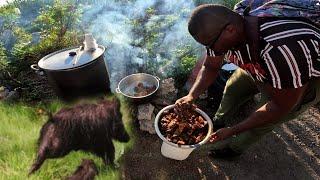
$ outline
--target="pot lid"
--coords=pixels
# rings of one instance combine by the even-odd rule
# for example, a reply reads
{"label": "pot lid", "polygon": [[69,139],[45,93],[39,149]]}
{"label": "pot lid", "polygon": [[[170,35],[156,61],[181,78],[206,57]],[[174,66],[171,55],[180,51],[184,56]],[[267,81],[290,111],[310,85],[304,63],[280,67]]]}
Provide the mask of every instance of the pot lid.
{"label": "pot lid", "polygon": [[79,48],[80,47],[74,48],[70,48],[57,51],[48,55],[44,57],[38,62],[38,66],[43,69],[52,70],[59,70],[75,68],[83,65],[95,60],[96,59],[104,53],[105,49],[103,46],[99,46],[98,48],[93,51],[89,50],[89,52]]}

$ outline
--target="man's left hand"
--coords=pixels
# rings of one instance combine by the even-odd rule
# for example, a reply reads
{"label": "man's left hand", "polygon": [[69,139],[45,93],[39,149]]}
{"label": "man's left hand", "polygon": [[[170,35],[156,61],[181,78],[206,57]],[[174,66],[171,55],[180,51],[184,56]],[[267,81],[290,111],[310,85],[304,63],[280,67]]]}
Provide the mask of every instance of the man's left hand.
{"label": "man's left hand", "polygon": [[222,128],[218,130],[212,134],[211,134],[209,142],[211,143],[215,143],[215,142],[223,140],[232,136],[233,134],[234,136],[234,132],[232,128],[228,127],[226,128]]}

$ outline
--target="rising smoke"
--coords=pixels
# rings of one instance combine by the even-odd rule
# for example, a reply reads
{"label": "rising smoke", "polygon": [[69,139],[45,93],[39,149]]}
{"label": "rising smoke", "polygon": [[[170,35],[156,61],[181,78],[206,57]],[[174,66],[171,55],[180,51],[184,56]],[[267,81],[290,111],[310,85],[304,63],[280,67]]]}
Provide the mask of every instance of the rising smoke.
{"label": "rising smoke", "polygon": [[[118,82],[127,75],[139,72],[148,72],[164,78],[168,76],[176,64],[179,58],[176,52],[187,46],[195,49],[193,54],[200,54],[197,48],[200,46],[192,39],[187,30],[187,24],[188,18],[192,10],[195,6],[193,0],[60,0],[63,1],[75,3],[76,7],[81,8],[83,13],[82,16],[80,28],[84,33],[92,33],[97,41],[97,43],[106,47],[105,58],[108,68],[111,85],[111,89],[115,90]],[[52,5],[54,0],[37,0],[37,6],[25,9],[21,9],[22,14],[19,20],[22,27],[29,25],[39,14],[39,9],[46,4]],[[3,44],[12,46],[14,42],[6,42],[9,40],[15,40],[14,37],[8,39],[8,35],[0,34],[0,39]],[[39,33],[36,32],[32,34],[32,42],[39,42]],[[9,29],[8,33],[13,33]],[[159,66],[155,68],[155,64]],[[157,70],[151,70],[152,68]]]}
{"label": "rising smoke", "polygon": [[[111,89],[114,90],[121,78],[129,74],[139,72],[139,68],[133,68],[132,64],[149,68],[145,66],[146,62],[154,61],[161,65],[161,61],[166,61],[164,68],[159,66],[159,71],[154,73],[163,77],[166,77],[170,67],[176,63],[177,58],[174,52],[179,48],[185,45],[191,45],[193,48],[198,46],[188,33],[187,28],[187,22],[189,14],[194,7],[193,1],[189,0],[140,0],[134,1],[100,0],[93,3],[83,4],[83,15],[82,28],[87,33],[92,33],[97,40],[98,43],[106,47],[105,57],[108,67],[111,84]],[[152,31],[152,29],[156,29],[157,36],[151,53],[149,48],[141,44],[141,42],[147,41],[143,33]],[[138,25],[131,22],[137,19],[144,21]],[[148,11],[154,11],[151,16]],[[141,27],[136,27],[140,25],[144,25]],[[140,36],[138,31],[141,31]]]}

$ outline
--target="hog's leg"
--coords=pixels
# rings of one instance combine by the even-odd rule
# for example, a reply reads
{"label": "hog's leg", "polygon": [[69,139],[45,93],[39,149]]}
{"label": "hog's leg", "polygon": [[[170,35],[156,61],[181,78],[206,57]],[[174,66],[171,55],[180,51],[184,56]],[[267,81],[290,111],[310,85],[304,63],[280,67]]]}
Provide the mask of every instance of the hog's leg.
{"label": "hog's leg", "polygon": [[104,153],[103,157],[105,165],[111,165],[113,167],[115,166],[114,162],[115,156],[115,149],[112,141],[108,141],[110,142],[105,143],[104,149]]}
{"label": "hog's leg", "polygon": [[33,164],[29,172],[29,176],[30,175],[39,169],[45,160],[46,158],[46,148],[43,149],[42,147],[41,149],[39,149],[36,160]]}
{"label": "hog's leg", "polygon": [[106,166],[110,164],[112,166],[114,166],[115,150],[112,142],[111,140],[109,141],[104,143],[104,145],[103,149],[98,150],[97,152],[97,149],[94,153],[98,156],[103,159],[103,161]]}
{"label": "hog's leg", "polygon": [[69,151],[64,150],[64,147],[61,142],[61,138],[50,136],[48,137],[43,139],[41,143],[40,144],[36,160],[33,164],[29,172],[29,175],[33,173],[39,169],[45,160],[45,159],[50,158],[54,158],[61,157],[67,154]]}

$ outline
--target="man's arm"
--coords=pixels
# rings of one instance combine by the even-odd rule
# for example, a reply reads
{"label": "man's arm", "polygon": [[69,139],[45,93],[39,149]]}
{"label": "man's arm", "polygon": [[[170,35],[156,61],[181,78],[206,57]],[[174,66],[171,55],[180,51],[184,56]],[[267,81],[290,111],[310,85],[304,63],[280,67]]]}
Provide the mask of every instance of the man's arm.
{"label": "man's arm", "polygon": [[195,99],[213,83],[216,78],[219,71],[221,67],[223,60],[224,56],[220,56],[212,57],[206,56],[206,58],[197,76],[196,80],[188,94],[190,96],[194,99]]}
{"label": "man's arm", "polygon": [[224,128],[219,130],[211,136],[210,142],[215,142],[229,137],[251,129],[261,127],[268,124],[278,122],[281,118],[285,116],[292,111],[295,106],[300,102],[307,87],[307,85],[302,86],[304,87],[293,89],[284,89],[280,90],[278,89],[272,88],[268,85],[267,89],[271,96],[271,100],[269,101],[249,116],[246,120],[239,123],[230,128]]}

